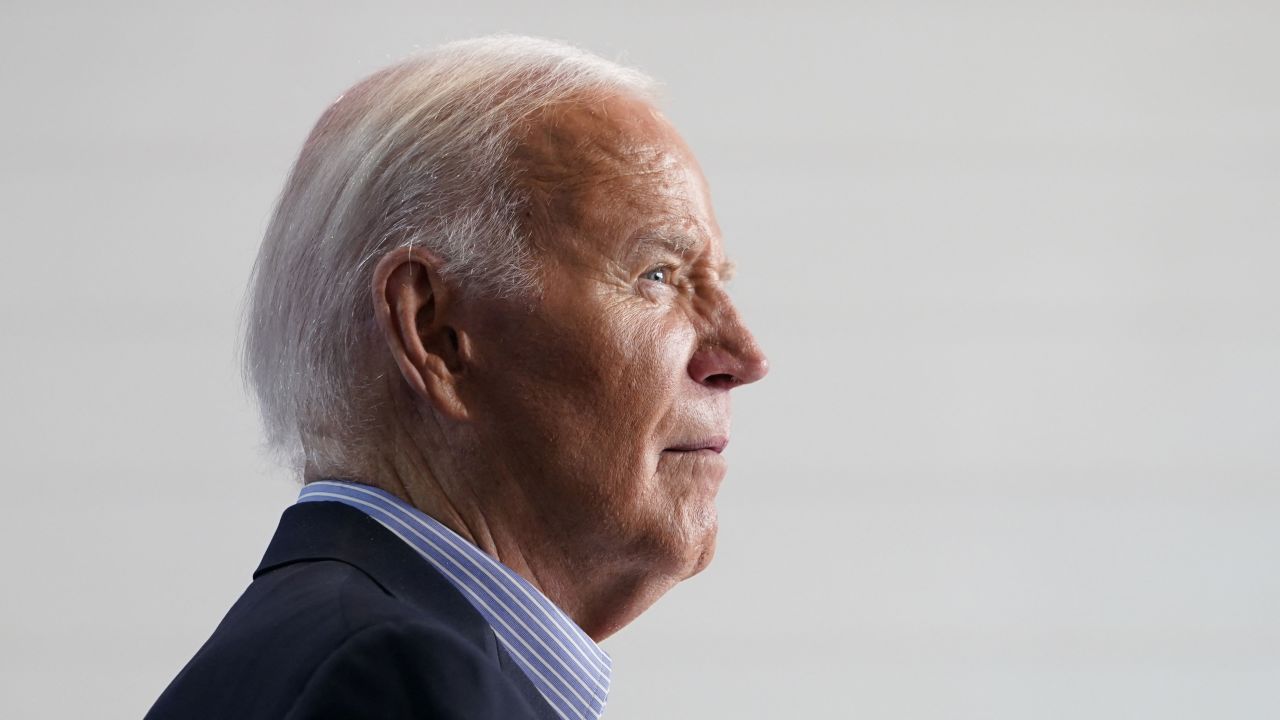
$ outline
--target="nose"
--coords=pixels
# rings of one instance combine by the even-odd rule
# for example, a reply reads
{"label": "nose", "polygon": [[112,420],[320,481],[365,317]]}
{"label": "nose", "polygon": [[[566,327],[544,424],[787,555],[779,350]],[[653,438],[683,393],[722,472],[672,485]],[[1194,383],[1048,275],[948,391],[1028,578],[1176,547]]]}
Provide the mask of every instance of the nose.
{"label": "nose", "polygon": [[700,337],[700,343],[689,361],[688,371],[693,380],[706,386],[725,390],[758,381],[767,375],[769,367],[767,358],[751,333],[746,327],[734,306],[727,296],[721,296],[716,311],[709,320],[704,333]]}

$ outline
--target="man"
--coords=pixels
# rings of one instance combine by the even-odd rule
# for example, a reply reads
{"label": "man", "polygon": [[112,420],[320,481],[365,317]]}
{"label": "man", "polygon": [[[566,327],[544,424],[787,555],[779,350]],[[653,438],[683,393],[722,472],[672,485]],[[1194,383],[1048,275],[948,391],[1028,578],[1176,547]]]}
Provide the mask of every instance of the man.
{"label": "man", "polygon": [[766,360],[725,293],[730,269],[702,175],[689,149],[653,105],[649,79],[569,47],[526,38],[500,37],[454,43],[382,71],[356,85],[326,111],[304,145],[266,234],[251,284],[245,346],[246,366],[273,446],[293,453],[305,484],[298,503],[287,510],[250,587],[150,712],[154,718],[599,718],[607,698],[611,662],[596,644],[630,622],[678,582],[702,570],[713,556],[716,528],[714,498],[725,471],[730,389],[765,376]]}

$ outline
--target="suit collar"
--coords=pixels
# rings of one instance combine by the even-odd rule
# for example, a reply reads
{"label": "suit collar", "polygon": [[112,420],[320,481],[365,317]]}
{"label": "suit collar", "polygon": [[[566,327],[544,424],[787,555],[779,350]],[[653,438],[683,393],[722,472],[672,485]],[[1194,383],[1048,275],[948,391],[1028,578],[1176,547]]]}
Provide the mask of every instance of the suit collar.
{"label": "suit collar", "polygon": [[275,569],[300,562],[328,560],[346,563],[363,572],[387,593],[436,618],[495,659],[503,674],[529,698],[533,710],[544,720],[560,720],[560,716],[546,703],[541,694],[506,650],[499,645],[488,623],[446,578],[419,557],[415,551],[365,513],[340,503],[314,502],[293,505],[284,511],[278,529],[254,575],[254,579]]}
{"label": "suit collar", "polygon": [[391,494],[364,484],[337,480],[318,480],[305,486],[299,496],[299,505],[340,503],[366,515],[418,556],[416,565],[428,565],[448,581],[488,624],[500,648],[507,652],[546,701],[563,716],[593,720],[603,713],[611,677],[611,662],[606,653],[532,583],[431,516]]}
{"label": "suit collar", "polygon": [[492,656],[497,656],[497,642],[486,621],[447,579],[421,560],[412,549],[363,512],[340,503],[299,503],[285,510],[278,529],[254,575],[255,578],[274,569],[297,562],[324,560],[334,560],[346,563],[362,571],[389,594],[441,619]]}

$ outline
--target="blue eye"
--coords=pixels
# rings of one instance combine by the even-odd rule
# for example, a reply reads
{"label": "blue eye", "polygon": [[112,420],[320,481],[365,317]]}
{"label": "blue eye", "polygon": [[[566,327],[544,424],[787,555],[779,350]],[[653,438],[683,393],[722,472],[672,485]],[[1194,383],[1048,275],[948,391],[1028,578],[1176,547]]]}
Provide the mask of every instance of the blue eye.
{"label": "blue eye", "polygon": [[670,275],[670,269],[665,266],[658,266],[647,271],[641,275],[641,279],[645,279],[665,284],[669,281]]}

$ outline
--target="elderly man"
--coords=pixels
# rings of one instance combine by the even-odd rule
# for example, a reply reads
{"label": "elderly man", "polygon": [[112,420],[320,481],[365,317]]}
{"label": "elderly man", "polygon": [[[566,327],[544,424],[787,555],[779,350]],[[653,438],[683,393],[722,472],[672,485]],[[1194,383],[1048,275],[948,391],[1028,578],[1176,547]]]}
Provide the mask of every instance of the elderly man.
{"label": "elderly man", "polygon": [[723,285],[731,272],[701,172],[687,146],[652,104],[652,84],[645,76],[568,47],[527,38],[499,37],[455,43],[376,73],[347,92],[323,114],[302,150],[262,244],[248,302],[245,361],[273,446],[293,454],[304,483],[298,503],[286,511],[250,587],[150,711],[155,718],[599,718],[610,684],[610,658],[596,645],[635,618],[675,584],[707,566],[716,535],[715,494],[724,475],[730,424],[729,390],[764,377],[767,361],[733,306]]}

